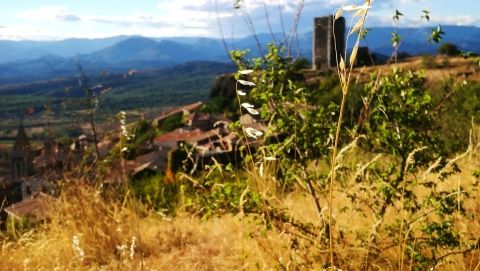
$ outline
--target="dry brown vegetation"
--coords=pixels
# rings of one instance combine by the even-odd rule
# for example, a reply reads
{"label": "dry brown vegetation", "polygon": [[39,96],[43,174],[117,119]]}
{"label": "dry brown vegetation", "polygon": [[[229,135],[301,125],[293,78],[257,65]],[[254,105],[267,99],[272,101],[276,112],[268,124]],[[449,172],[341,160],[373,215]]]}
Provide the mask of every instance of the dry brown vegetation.
{"label": "dry brown vegetation", "polygon": [[465,79],[471,81],[476,81],[480,80],[480,67],[474,63],[472,58],[465,58],[458,56],[457,57],[442,55],[434,55],[430,56],[420,56],[408,58],[394,65],[384,65],[376,67],[370,67],[357,69],[363,74],[369,75],[372,72],[377,70],[384,71],[390,71],[394,67],[413,70],[424,69],[426,77],[430,79],[439,79],[450,78],[458,80],[459,79]]}
{"label": "dry brown vegetation", "polygon": [[[99,190],[82,185],[73,185],[64,189],[60,198],[51,203],[56,212],[49,220],[33,227],[10,229],[2,235],[0,255],[3,270],[271,270],[320,270],[324,265],[329,251],[320,249],[325,236],[319,233],[317,240],[304,235],[287,222],[272,228],[264,224],[265,219],[240,213],[235,215],[227,214],[204,219],[185,211],[181,205],[176,216],[170,217],[144,208],[127,194],[122,198],[112,198]],[[376,221],[368,206],[369,198],[365,194],[353,203],[343,188],[334,192],[334,224],[340,235],[336,236],[335,253],[339,268],[343,270],[363,270],[368,262],[369,270],[399,270],[400,266],[409,271],[409,262],[400,263],[399,246],[391,245],[398,236],[389,236],[384,232],[377,232],[377,241],[369,247],[364,247],[356,241],[358,235],[369,234]],[[253,187],[270,196],[269,201],[286,210],[296,220],[320,226],[317,212],[310,196],[300,190],[284,193],[277,191],[267,178],[263,179],[258,176],[251,178]],[[452,176],[438,188],[466,186],[473,195],[471,199],[479,197],[473,172],[480,167],[478,147],[458,161],[463,173]],[[449,257],[449,261],[443,263],[435,270],[477,270],[480,265],[480,254],[474,250],[463,254],[459,252]],[[480,206],[478,202],[471,200],[465,202],[466,212],[473,218],[466,220],[459,216],[458,232],[480,237]],[[344,161],[355,163],[366,159],[367,155],[353,150]],[[362,193],[361,186],[354,185],[353,175],[346,179],[351,183],[348,194]],[[385,220],[392,220],[402,214],[393,209],[385,216]],[[411,178],[422,178],[423,171]],[[322,200],[322,206],[327,206],[327,202]],[[418,190],[419,195],[426,192]],[[324,207],[323,213],[329,208]]]}
{"label": "dry brown vegetation", "polygon": [[[143,210],[137,215],[130,202],[113,201],[105,200],[98,191],[84,186],[75,186],[66,190],[55,206],[55,214],[50,221],[28,230],[11,231],[3,237],[0,256],[4,270],[141,270],[217,270],[254,270],[275,268],[280,263],[290,265],[290,257],[296,253],[290,246],[292,236],[276,230],[266,231],[264,227],[252,218],[239,215],[226,215],[205,220],[187,213],[179,212],[174,218],[168,218],[150,211]],[[78,239],[78,244],[74,244],[74,239]]]}
{"label": "dry brown vegetation", "polygon": [[[421,56],[411,57],[401,60],[396,64],[380,65],[374,66],[356,67],[353,71],[353,75],[357,81],[355,82],[367,82],[373,72],[380,72],[384,74],[389,73],[394,67],[402,69],[415,71],[421,69],[424,71],[427,78],[436,82],[440,80],[452,79],[456,81],[461,80],[476,81],[480,81],[480,68],[477,62],[475,64],[472,58],[468,58],[438,55],[433,55],[429,56]],[[307,70],[303,71],[306,76],[308,84],[315,85],[322,80],[323,76],[318,74],[318,71]]]}

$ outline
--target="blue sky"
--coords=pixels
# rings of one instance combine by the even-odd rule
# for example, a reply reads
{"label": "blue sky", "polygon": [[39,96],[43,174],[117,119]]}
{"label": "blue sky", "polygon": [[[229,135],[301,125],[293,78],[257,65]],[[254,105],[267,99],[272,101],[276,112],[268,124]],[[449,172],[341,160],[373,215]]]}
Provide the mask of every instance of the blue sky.
{"label": "blue sky", "polygon": [[[158,37],[201,36],[216,37],[220,35],[215,4],[215,0],[197,0],[193,1],[179,0],[90,0],[5,0],[0,2],[0,39],[25,40],[54,40],[73,37],[86,38],[95,38],[122,35],[138,35]],[[398,9],[406,15],[400,21],[400,26],[424,26],[429,24],[419,21],[423,8],[431,11],[431,25],[471,25],[480,26],[480,0],[375,0],[367,23],[371,26],[391,26],[393,12]],[[268,32],[268,26],[265,14],[265,6],[269,14],[270,24],[274,31],[281,31],[280,18],[283,18],[285,28],[289,28],[296,12],[298,0],[241,0],[241,10],[233,9],[233,0],[218,0],[218,12],[224,35],[228,38],[248,35],[252,32],[245,22],[244,14],[249,14],[256,32]],[[310,30],[314,17],[330,14],[343,4],[361,3],[361,0],[305,0],[298,32],[302,33]]]}

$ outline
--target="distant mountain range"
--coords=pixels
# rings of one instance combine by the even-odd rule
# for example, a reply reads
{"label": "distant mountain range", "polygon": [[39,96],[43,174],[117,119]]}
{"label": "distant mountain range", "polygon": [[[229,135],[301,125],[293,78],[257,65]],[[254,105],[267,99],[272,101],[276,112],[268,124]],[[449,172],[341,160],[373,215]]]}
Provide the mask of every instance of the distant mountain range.
{"label": "distant mountain range", "polygon": [[[191,61],[206,61],[229,62],[222,40],[209,38],[148,38],[137,36],[117,36],[117,37],[98,39],[70,39],[59,41],[0,41],[0,83],[13,83],[69,76],[77,73],[79,64],[87,73],[98,73],[105,70],[111,73],[125,72],[132,69],[153,69],[167,67]],[[399,28],[397,31],[404,39],[399,51],[415,55],[436,53],[439,44],[429,44],[427,40],[432,27],[423,28]],[[469,26],[443,26],[445,34],[442,42],[450,42],[456,44],[460,49],[480,53],[480,28]],[[371,52],[384,55],[390,55],[392,51],[391,43],[392,27],[377,27],[370,30],[365,43],[369,47]],[[243,49],[250,48],[253,55],[258,55],[258,48],[255,38],[251,36],[246,38],[232,39],[227,40],[227,49]],[[312,32],[298,35],[298,42],[294,42],[299,46],[300,57],[311,58],[312,38]],[[256,36],[262,46],[272,41],[271,34],[260,34]],[[282,35],[276,34],[277,40]]]}

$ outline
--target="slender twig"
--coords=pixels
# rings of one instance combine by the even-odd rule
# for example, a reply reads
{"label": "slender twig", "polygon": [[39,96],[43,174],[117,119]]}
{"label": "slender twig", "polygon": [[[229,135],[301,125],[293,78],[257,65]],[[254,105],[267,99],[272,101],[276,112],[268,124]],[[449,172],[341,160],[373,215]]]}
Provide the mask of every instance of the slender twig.
{"label": "slender twig", "polygon": [[[474,246],[463,250],[453,251],[447,253],[437,258],[437,264],[445,258],[452,255],[460,254],[464,254],[469,252],[473,250],[478,250],[478,247],[476,246]],[[436,264],[435,267],[432,269],[435,270]]]}
{"label": "slender twig", "polygon": [[322,217],[322,211],[318,195],[317,195],[315,190],[311,183],[311,182],[308,178],[306,181],[309,192],[311,195],[314,201],[317,212],[321,221],[323,220]]}
{"label": "slender twig", "polygon": [[92,101],[92,99],[97,99],[97,102],[95,102],[94,108],[89,110],[89,122],[91,127],[93,140],[94,142],[94,148],[96,156],[96,159],[100,159],[100,153],[98,147],[98,140],[95,123],[94,119],[100,102],[98,97],[94,97],[91,89],[89,86],[88,82],[87,77],[82,66],[77,61],[76,65],[79,72],[79,87],[83,89],[85,93],[87,101],[90,107],[90,105]]}
{"label": "slender twig", "polygon": [[230,55],[229,51],[225,38],[223,31],[223,29],[220,18],[218,3],[218,0],[215,0],[215,4],[216,12],[217,22],[219,29],[220,34],[221,36],[222,42],[225,52],[230,59],[231,59],[231,55]]}
{"label": "slender twig", "polygon": [[248,27],[250,32],[254,39],[258,48],[259,52],[260,55],[263,56],[265,55],[263,50],[254,25],[252,20],[248,12],[245,12],[244,9],[241,9],[244,19]]}
{"label": "slender twig", "polygon": [[[256,168],[255,167],[255,162],[253,159],[253,154],[251,150],[250,145],[248,142],[248,136],[244,128],[242,126],[242,132],[245,139],[246,146],[247,146],[246,148],[249,155],[252,159],[251,158],[252,165],[252,169]],[[243,116],[242,107],[241,103],[242,104],[240,96],[238,93],[239,87],[239,83],[237,79],[236,82],[235,88],[237,100],[239,108],[240,115],[241,117]]]}
{"label": "slender twig", "polygon": [[268,28],[272,38],[272,40],[276,45],[276,38],[274,32],[273,32],[271,24],[270,19],[268,8],[266,2],[266,0],[263,1],[263,2],[265,14],[266,19]]}
{"label": "slender twig", "polygon": [[296,11],[294,19],[293,19],[291,27],[288,36],[289,37],[286,41],[285,47],[286,46],[287,47],[288,55],[289,56],[291,56],[291,48],[293,41],[297,35],[297,32],[298,26],[301,16],[304,6],[304,0],[299,0]]}

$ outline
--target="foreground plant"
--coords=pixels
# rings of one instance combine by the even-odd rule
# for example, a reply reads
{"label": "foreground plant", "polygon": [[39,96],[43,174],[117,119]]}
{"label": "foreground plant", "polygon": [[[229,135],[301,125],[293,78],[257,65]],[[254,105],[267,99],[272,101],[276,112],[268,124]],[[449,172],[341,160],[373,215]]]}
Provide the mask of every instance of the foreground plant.
{"label": "foreground plant", "polygon": [[336,126],[331,162],[331,168],[329,188],[329,221],[328,225],[330,226],[329,237],[330,267],[335,268],[334,255],[333,217],[333,188],[336,178],[337,154],[337,150],[339,143],[346,103],[350,87],[353,69],[356,59],[359,45],[362,35],[364,26],[369,10],[371,7],[371,0],[366,0],[363,5],[357,6],[353,5],[345,6],[337,10],[334,18],[335,20],[342,16],[344,11],[352,12],[355,11],[354,18],[358,18],[358,19],[348,34],[346,41],[352,35],[356,34],[356,40],[347,64],[342,56],[337,61],[338,70],[337,71],[340,79],[340,83],[342,91],[342,95],[338,118]]}

